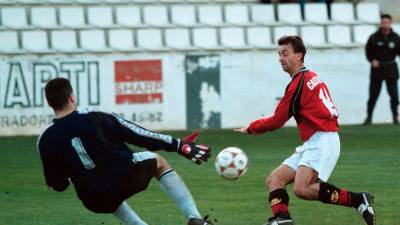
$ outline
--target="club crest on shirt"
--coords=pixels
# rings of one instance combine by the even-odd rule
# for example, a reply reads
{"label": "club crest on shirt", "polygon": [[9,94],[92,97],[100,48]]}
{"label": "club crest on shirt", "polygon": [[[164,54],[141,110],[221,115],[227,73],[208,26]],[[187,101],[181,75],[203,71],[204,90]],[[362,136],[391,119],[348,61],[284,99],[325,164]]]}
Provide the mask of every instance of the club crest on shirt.
{"label": "club crest on shirt", "polygon": [[333,203],[337,203],[339,198],[339,193],[335,190],[334,190],[331,195],[331,202]]}
{"label": "club crest on shirt", "polygon": [[393,42],[389,42],[388,44],[389,48],[394,49],[395,47],[395,43]]}

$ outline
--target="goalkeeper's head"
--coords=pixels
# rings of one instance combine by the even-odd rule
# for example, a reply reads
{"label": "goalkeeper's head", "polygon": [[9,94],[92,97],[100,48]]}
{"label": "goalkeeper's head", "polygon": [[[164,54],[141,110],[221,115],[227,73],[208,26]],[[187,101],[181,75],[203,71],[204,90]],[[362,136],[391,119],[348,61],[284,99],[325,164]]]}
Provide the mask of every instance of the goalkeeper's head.
{"label": "goalkeeper's head", "polygon": [[61,111],[67,109],[71,109],[75,110],[77,106],[75,96],[74,96],[72,87],[68,79],[64,78],[55,78],[47,82],[45,89],[45,93],[46,99],[50,107],[52,107],[54,111]]}

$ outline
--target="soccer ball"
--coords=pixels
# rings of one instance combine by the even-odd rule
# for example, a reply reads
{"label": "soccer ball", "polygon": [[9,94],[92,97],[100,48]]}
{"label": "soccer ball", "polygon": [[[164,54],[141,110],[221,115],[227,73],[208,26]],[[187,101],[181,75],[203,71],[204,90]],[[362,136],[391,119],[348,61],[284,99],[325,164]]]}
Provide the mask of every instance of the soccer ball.
{"label": "soccer ball", "polygon": [[248,159],[244,151],[237,147],[228,147],[224,149],[217,155],[215,162],[215,165],[216,171],[219,175],[227,179],[232,180],[237,179],[244,174],[247,170],[248,163]]}

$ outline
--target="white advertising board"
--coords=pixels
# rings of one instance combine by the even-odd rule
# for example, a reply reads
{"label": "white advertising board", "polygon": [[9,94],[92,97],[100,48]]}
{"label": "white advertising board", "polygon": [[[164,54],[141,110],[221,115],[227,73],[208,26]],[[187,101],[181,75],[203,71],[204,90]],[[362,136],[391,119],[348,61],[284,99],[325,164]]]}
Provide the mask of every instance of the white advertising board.
{"label": "white advertising board", "polygon": [[[256,52],[226,52],[198,55],[185,55],[181,53],[110,55],[97,56],[93,55],[66,56],[26,57],[4,58],[0,59],[0,136],[23,135],[37,135],[52,121],[52,112],[44,99],[44,86],[49,79],[56,77],[66,77],[71,81],[81,109],[88,108],[97,108],[104,111],[112,111],[122,115],[127,119],[153,130],[175,130],[201,128],[230,128],[242,126],[259,117],[271,115],[290,80],[289,76],[281,70],[276,51]],[[306,54],[305,64],[308,68],[316,72],[328,85],[334,102],[339,110],[339,120],[341,124],[360,124],[366,118],[366,104],[368,97],[369,73],[369,65],[365,58],[363,49],[341,50],[329,49],[331,50],[311,50]],[[373,122],[392,122],[388,96],[384,87],[375,109]],[[292,119],[286,125],[296,125]]]}
{"label": "white advertising board", "polygon": [[182,63],[184,56],[155,55],[94,57],[96,56],[65,57],[17,58],[0,60],[0,136],[17,135],[32,135],[39,134],[52,120],[52,112],[44,99],[44,87],[47,81],[56,77],[65,77],[70,80],[79,104],[79,109],[94,108],[105,111],[112,111],[123,115],[128,119],[154,130],[167,129],[185,129],[185,113],[184,78],[184,69]]}

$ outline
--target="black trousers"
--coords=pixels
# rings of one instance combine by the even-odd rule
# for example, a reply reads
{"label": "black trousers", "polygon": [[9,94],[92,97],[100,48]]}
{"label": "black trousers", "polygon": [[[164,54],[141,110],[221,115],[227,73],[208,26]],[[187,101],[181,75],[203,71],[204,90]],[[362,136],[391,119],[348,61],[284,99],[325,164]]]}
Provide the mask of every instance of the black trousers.
{"label": "black trousers", "polygon": [[398,112],[398,103],[399,105],[398,97],[398,85],[397,80],[396,78],[390,79],[383,79],[377,74],[372,74],[371,77],[369,91],[369,99],[367,105],[367,119],[371,119],[375,105],[380,93],[383,81],[385,81],[388,93],[390,97],[390,104],[393,117],[393,120],[397,120]]}

